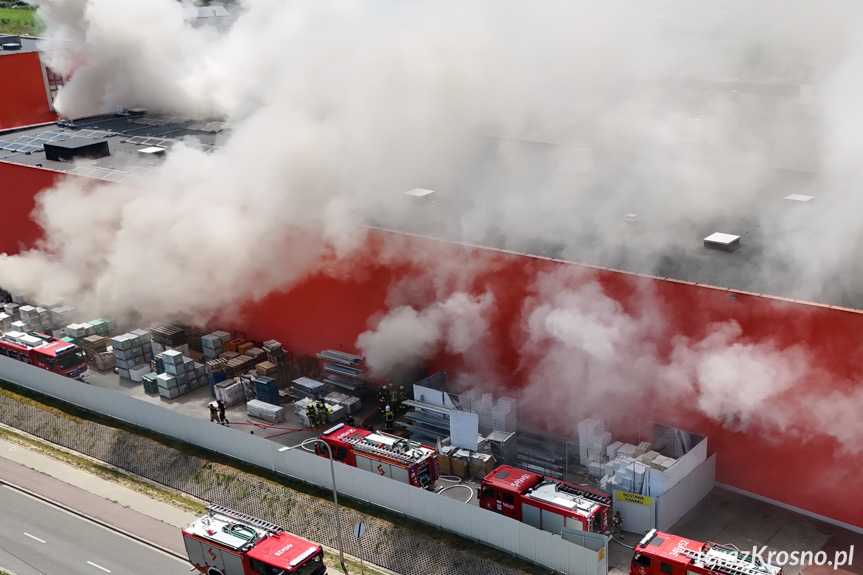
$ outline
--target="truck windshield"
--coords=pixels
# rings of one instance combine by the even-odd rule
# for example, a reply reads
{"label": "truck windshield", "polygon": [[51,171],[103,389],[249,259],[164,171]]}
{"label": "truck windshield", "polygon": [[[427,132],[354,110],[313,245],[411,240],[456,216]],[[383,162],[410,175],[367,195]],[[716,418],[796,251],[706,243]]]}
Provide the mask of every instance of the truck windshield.
{"label": "truck windshield", "polygon": [[83,355],[80,349],[75,349],[61,354],[57,357],[60,370],[66,370],[81,364],[83,361]]}

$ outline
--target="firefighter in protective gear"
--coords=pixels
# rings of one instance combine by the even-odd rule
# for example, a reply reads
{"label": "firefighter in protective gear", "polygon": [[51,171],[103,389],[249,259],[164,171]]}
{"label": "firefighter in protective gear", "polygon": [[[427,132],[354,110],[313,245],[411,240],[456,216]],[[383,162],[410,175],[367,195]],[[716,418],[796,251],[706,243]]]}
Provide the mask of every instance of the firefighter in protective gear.
{"label": "firefighter in protective gear", "polygon": [[621,511],[617,511],[612,518],[612,535],[622,535],[622,530],[623,518],[620,512]]}
{"label": "firefighter in protective gear", "polygon": [[317,427],[317,416],[314,404],[309,404],[306,409],[306,413],[309,423],[309,427]]}
{"label": "firefighter in protective gear", "polygon": [[390,405],[386,405],[385,410],[385,428],[387,432],[392,432],[394,428],[394,413],[392,410]]}
{"label": "firefighter in protective gear", "polygon": [[404,402],[407,398],[406,392],[404,387],[402,384],[397,392],[398,404],[401,410],[404,410],[408,408],[404,404]]}
{"label": "firefighter in protective gear", "polygon": [[327,407],[323,401],[319,400],[317,403],[318,425],[326,425]]}

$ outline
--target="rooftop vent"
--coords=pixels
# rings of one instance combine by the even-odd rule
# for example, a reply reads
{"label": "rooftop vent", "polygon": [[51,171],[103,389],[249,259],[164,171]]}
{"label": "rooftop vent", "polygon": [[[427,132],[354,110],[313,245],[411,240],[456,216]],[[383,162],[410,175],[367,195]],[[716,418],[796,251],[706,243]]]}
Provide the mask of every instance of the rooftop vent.
{"label": "rooftop vent", "polygon": [[95,141],[83,138],[73,138],[63,141],[54,141],[43,145],[47,160],[70,162],[79,159],[95,159],[110,156],[110,152],[108,142],[104,140],[100,141]]}
{"label": "rooftop vent", "polygon": [[636,232],[639,230],[639,226],[638,215],[634,213],[630,213],[625,215],[624,219],[624,223],[628,232]]}
{"label": "rooftop vent", "polygon": [[703,239],[705,248],[711,249],[732,252],[740,247],[740,236],[720,232],[716,232]]}
{"label": "rooftop vent", "polygon": [[158,147],[154,146],[140,149],[137,151],[139,157],[151,159],[154,158],[161,158],[165,156],[166,148]]}
{"label": "rooftop vent", "polygon": [[20,50],[22,46],[21,45],[21,40],[20,36],[16,35],[4,35],[0,34],[0,46],[2,46],[2,49],[7,51]]}
{"label": "rooftop vent", "polygon": [[403,193],[409,197],[413,200],[418,203],[430,203],[434,201],[436,192],[435,191],[421,188],[416,188]]}

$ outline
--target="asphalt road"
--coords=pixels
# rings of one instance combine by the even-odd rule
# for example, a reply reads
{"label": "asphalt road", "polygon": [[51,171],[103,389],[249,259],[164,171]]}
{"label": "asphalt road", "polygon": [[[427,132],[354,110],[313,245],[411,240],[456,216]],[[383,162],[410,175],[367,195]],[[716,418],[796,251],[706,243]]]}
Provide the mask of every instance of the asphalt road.
{"label": "asphalt road", "polygon": [[21,575],[103,575],[107,574],[148,575],[155,573],[162,575],[188,575],[190,565],[145,545],[6,486],[0,486],[0,565]]}

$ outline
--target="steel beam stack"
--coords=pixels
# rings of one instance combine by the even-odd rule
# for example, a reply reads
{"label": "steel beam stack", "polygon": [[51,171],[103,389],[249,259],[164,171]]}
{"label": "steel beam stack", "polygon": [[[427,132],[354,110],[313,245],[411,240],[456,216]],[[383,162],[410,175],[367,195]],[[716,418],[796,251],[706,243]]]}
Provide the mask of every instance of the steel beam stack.
{"label": "steel beam stack", "polygon": [[350,391],[355,391],[360,390],[364,384],[363,376],[364,370],[362,363],[363,357],[335,350],[326,350],[317,354],[318,359],[323,360],[322,369],[326,376],[323,382],[341,387]]}

